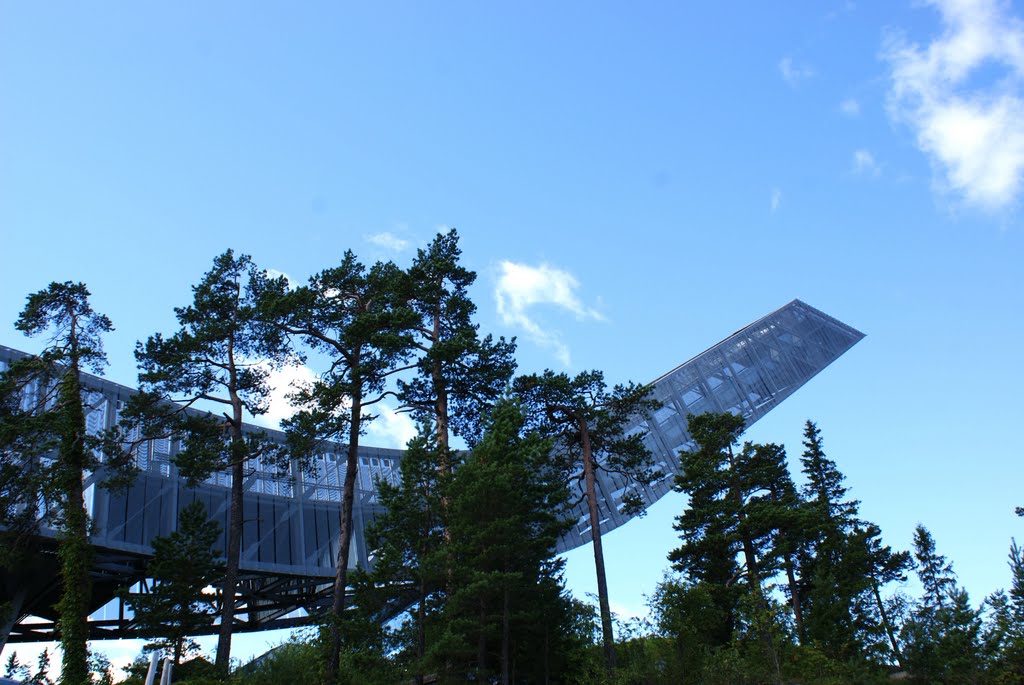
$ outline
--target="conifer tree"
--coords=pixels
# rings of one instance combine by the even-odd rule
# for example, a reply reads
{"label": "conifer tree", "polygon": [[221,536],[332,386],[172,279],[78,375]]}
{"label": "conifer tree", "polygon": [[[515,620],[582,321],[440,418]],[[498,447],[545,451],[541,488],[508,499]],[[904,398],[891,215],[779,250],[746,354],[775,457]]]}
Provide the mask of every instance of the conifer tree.
{"label": "conifer tree", "polygon": [[[515,370],[515,342],[489,336],[480,337],[474,318],[476,308],[467,291],[476,279],[476,273],[461,266],[457,232],[453,229],[443,234],[439,233],[427,248],[419,250],[407,273],[405,302],[416,314],[412,344],[417,357],[412,378],[397,380],[400,411],[410,413],[419,425],[428,426],[435,445],[429,452],[441,481],[448,482],[462,455],[451,447],[451,438],[456,435],[471,444],[478,438],[489,410],[502,394]],[[438,513],[444,546],[450,542],[446,521],[448,502],[442,488]],[[446,567],[444,585],[452,580],[453,568]]]}
{"label": "conifer tree", "polygon": [[441,513],[441,499],[448,477],[437,470],[437,443],[428,426],[421,426],[421,432],[408,445],[400,464],[400,478],[397,484],[378,482],[378,502],[383,508],[366,530],[367,544],[374,558],[374,569],[364,581],[361,573],[356,573],[356,604],[366,613],[380,617],[389,615],[396,609],[406,609],[411,613],[404,649],[399,658],[406,663],[417,685],[422,685],[427,672],[427,635],[439,607],[438,594],[445,576],[444,531]]}
{"label": "conifer tree", "polygon": [[[193,288],[193,303],[175,310],[180,329],[166,338],[158,333],[136,347],[136,358],[140,367],[139,380],[141,391],[125,414],[138,420],[144,434],[173,433],[185,436],[185,448],[174,457],[183,475],[198,482],[221,470],[231,475],[230,507],[224,580],[220,596],[222,606],[216,658],[217,671],[226,674],[229,666],[231,639],[234,630],[243,520],[244,478],[247,466],[257,461],[286,470],[289,464],[287,451],[269,443],[261,433],[242,431],[246,415],[259,416],[268,411],[270,370],[294,361],[282,332],[260,307],[256,294],[287,287],[283,278],[270,282],[263,271],[258,270],[247,255],[238,257],[230,249],[214,259],[213,266]],[[197,403],[222,409],[220,416],[185,411]]]}
{"label": "conifer tree", "polygon": [[785,586],[792,610],[797,637],[802,644],[807,640],[803,611],[805,588],[801,578],[800,558],[802,549],[806,548],[813,529],[813,515],[798,493],[787,466],[785,449],[781,445],[771,444],[753,446],[754,451],[764,462],[765,487],[769,493],[764,497],[763,516],[766,524],[775,529],[774,545],[771,554],[779,560],[786,577]]}
{"label": "conifer tree", "polygon": [[539,676],[552,675],[530,665],[539,658],[551,663],[552,645],[561,642],[549,634],[546,641],[539,640],[534,621],[567,613],[558,574],[564,562],[552,559],[557,539],[568,527],[563,508],[568,495],[561,472],[549,459],[550,443],[535,433],[523,434],[524,418],[518,407],[506,400],[493,410],[487,431],[454,475],[449,490],[450,504],[451,564],[455,571],[444,613],[445,634],[439,642],[444,653],[438,664],[476,661],[476,679],[485,680],[497,674],[502,685],[509,685],[514,662],[520,677],[533,669]]}
{"label": "conifer tree", "polygon": [[315,351],[327,355],[331,366],[310,386],[298,390],[293,397],[301,410],[284,423],[293,449],[301,454],[312,454],[324,440],[338,440],[346,443],[347,455],[340,521],[340,538],[329,632],[325,680],[332,684],[337,677],[341,644],[340,622],[344,613],[348,579],[348,565],[353,526],[353,509],[360,440],[365,428],[375,418],[371,408],[384,398],[388,377],[401,370],[411,351],[411,331],[416,315],[399,299],[405,277],[393,263],[378,263],[368,270],[347,250],[339,266],[324,270],[310,278],[308,284],[286,294],[273,290],[263,295],[263,305],[288,334],[301,337]]}
{"label": "conifer tree", "polygon": [[651,484],[661,474],[651,466],[650,453],[644,443],[644,433],[624,434],[625,425],[632,417],[654,411],[661,403],[649,398],[651,387],[631,383],[608,389],[601,371],[582,372],[573,378],[547,370],[544,374],[519,377],[514,384],[515,392],[523,401],[535,425],[554,440],[555,450],[568,464],[578,468],[573,477],[578,484],[582,481],[583,496],[587,503],[595,560],[605,665],[609,675],[615,670],[615,648],[600,528],[601,519],[596,490],[597,473],[602,470],[616,473],[626,478],[628,490],[622,498],[625,513],[642,513],[642,502],[635,487]]}
{"label": "conifer tree", "polygon": [[914,677],[923,681],[956,682],[972,682],[980,671],[981,624],[979,611],[971,607],[967,592],[958,586],[952,564],[937,552],[933,537],[925,527],[919,524],[914,533],[914,553],[917,563],[917,571],[924,593],[902,630],[905,645],[904,654],[907,666]]}
{"label": "conifer tree", "polygon": [[14,368],[0,373],[0,651],[5,646],[11,631],[19,618],[26,599],[29,579],[38,572],[40,556],[36,551],[33,537],[45,512],[40,512],[37,503],[41,488],[37,459],[57,449],[57,432],[51,428],[54,417],[37,404],[26,409],[24,405],[29,390],[40,378],[37,372],[27,367],[32,361],[15,362]]}
{"label": "conifer tree", "polygon": [[815,423],[809,420],[805,424],[803,445],[805,449],[801,457],[802,469],[807,481],[802,492],[806,500],[818,509],[822,537],[844,531],[857,521],[859,500],[845,500],[848,490],[843,484],[845,477],[839,470],[835,462],[827,457],[823,449],[820,431]]}
{"label": "conifer tree", "polygon": [[[58,555],[60,566],[61,596],[56,606],[62,649],[61,682],[65,685],[83,685],[89,681],[88,618],[91,607],[89,524],[85,503],[83,478],[100,463],[93,449],[99,445],[99,438],[88,434],[81,376],[86,369],[100,374],[106,363],[101,337],[114,328],[107,317],[94,311],[89,301],[90,294],[84,283],[53,282],[44,290],[32,294],[14,326],[29,336],[48,335],[48,345],[40,355],[17,361],[4,376],[5,391],[21,397],[28,406],[12,407],[10,393],[5,401],[11,421],[2,432],[5,460],[18,459],[27,476],[15,482],[29,490],[19,503],[34,511],[36,497],[56,505],[42,514],[52,520],[59,528]],[[52,458],[42,456],[51,449],[56,451]]]}
{"label": "conifer tree", "polygon": [[984,640],[988,666],[987,670],[993,682],[1004,683],[1024,681],[1024,551],[1012,539],[1008,558],[1008,564],[1011,574],[1011,583],[1009,592],[999,590],[985,601],[991,615],[984,632]]}
{"label": "conifer tree", "polygon": [[815,423],[807,421],[804,432],[804,450],[801,460],[806,482],[803,492],[808,514],[806,544],[799,553],[807,640],[820,646],[830,658],[842,660],[862,658],[879,637],[887,639],[893,655],[898,662],[903,657],[880,590],[888,583],[903,578],[911,562],[907,552],[896,552],[881,543],[879,527],[859,519],[859,501],[847,498],[848,489],[844,484],[845,478],[834,461],[824,453],[820,431]]}
{"label": "conifer tree", "polygon": [[778,562],[778,551],[771,545],[779,523],[777,507],[768,496],[779,477],[781,450],[774,446],[745,444],[741,451],[734,450],[744,426],[744,418],[728,413],[709,413],[688,417],[688,428],[699,449],[682,455],[682,469],[676,480],[676,489],[691,495],[690,507],[676,520],[684,544],[669,555],[679,569],[693,573],[694,580],[701,580],[708,568],[715,568],[729,551],[742,555],[743,565],[727,583],[743,578],[755,608],[754,628],[774,682],[781,682],[778,654],[774,645],[771,611],[762,583],[773,574]]}
{"label": "conifer tree", "polygon": [[[904,581],[913,564],[909,551],[894,551],[890,546],[882,544],[880,527],[870,523],[866,523],[856,529],[851,542],[852,549],[864,549],[866,574],[868,579],[868,591],[874,600],[874,608],[878,619],[873,623],[883,631],[885,637],[888,641],[892,656],[901,668],[905,667],[902,651],[896,636],[897,628],[893,623],[893,618],[881,594],[881,588],[890,583]],[[858,604],[868,613],[869,601]],[[861,625],[871,625],[870,621],[858,620]]]}
{"label": "conifer tree", "polygon": [[219,577],[220,565],[216,558],[218,552],[212,548],[221,533],[219,524],[208,519],[206,508],[197,500],[180,511],[176,530],[168,535],[154,538],[152,542],[154,553],[147,565],[147,575],[153,580],[148,592],[126,596],[126,602],[133,612],[135,627],[140,634],[157,638],[148,644],[147,648],[170,649],[175,666],[179,664],[182,657],[199,645],[189,637],[203,632],[212,625],[215,614],[215,600],[203,591]]}
{"label": "conifer tree", "polygon": [[501,338],[496,340],[490,335],[481,338],[473,319],[476,309],[467,292],[476,279],[476,273],[459,264],[461,254],[456,230],[452,229],[445,234],[439,233],[428,247],[419,251],[408,272],[407,302],[420,319],[414,327],[414,347],[419,352],[414,379],[399,381],[399,397],[405,411],[411,412],[418,422],[427,421],[433,425],[432,431],[438,446],[439,467],[448,473],[453,469],[455,456],[450,449],[450,437],[455,434],[472,443],[478,436],[488,411],[501,395],[515,370],[515,343]]}

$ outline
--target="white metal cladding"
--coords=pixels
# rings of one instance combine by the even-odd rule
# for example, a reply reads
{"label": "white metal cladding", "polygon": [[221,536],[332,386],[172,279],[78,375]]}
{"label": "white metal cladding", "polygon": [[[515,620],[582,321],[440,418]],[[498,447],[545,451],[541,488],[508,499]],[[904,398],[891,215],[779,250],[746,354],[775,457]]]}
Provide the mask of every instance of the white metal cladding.
{"label": "white metal cladding", "polygon": [[[653,397],[661,401],[664,406],[649,416],[639,417],[627,428],[626,433],[647,431],[646,444],[663,476],[649,487],[638,487],[628,483],[621,475],[598,471],[597,484],[601,534],[616,528],[630,519],[622,512],[624,495],[636,488],[646,508],[670,490],[680,464],[679,453],[696,447],[687,429],[687,416],[711,411],[720,412],[728,411],[743,416],[748,427],[754,423],[863,338],[863,334],[799,300],[794,301],[754,322],[654,381]],[[572,515],[577,524],[559,540],[558,551],[565,551],[588,543],[592,538],[586,502],[581,500],[574,508]]]}
{"label": "white metal cladding", "polygon": [[[745,417],[749,426],[860,340],[864,334],[797,300],[746,327],[653,382],[655,395],[665,406],[651,416],[636,420],[629,431],[648,431],[646,442],[664,475],[655,485],[639,490],[646,506],[668,493],[679,464],[678,453],[693,446],[684,417],[706,411],[732,411]],[[249,572],[333,579],[339,539],[339,514],[345,464],[345,445],[333,442],[316,460],[315,473],[303,472],[294,461],[284,475],[271,466],[257,463],[245,480],[241,569]],[[172,460],[180,448],[179,440],[155,440],[145,444],[138,457],[140,476],[128,489],[114,492],[96,486],[97,475],[87,478],[87,499],[94,524],[92,543],[100,548],[149,555],[153,538],[173,531],[180,510],[196,499],[202,500],[211,516],[227,531],[231,474],[218,473],[197,487],[188,487]],[[377,500],[377,481],[396,482],[403,451],[366,446],[360,449],[350,566],[371,564],[364,538],[364,528],[381,509]],[[124,402],[135,390],[87,374],[83,378],[88,404],[87,424],[90,432],[113,426]],[[622,499],[631,486],[614,474],[600,473],[598,483],[602,533],[613,529],[629,520],[622,511]],[[571,511],[577,523],[559,542],[557,550],[562,552],[588,543],[592,537],[583,501]],[[0,370],[25,354],[0,345]],[[248,425],[247,430],[264,432],[272,441],[284,441],[284,433]],[[226,549],[224,533],[217,548]],[[54,530],[43,530],[43,535],[54,536]]]}

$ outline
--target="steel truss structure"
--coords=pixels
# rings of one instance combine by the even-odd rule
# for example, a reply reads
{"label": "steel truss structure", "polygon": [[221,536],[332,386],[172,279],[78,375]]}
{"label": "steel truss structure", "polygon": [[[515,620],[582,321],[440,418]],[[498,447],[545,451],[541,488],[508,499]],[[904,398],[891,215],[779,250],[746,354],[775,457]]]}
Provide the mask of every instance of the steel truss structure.
{"label": "steel truss structure", "polygon": [[[647,507],[669,491],[679,467],[678,452],[696,447],[687,431],[686,416],[709,411],[728,411],[742,415],[750,426],[863,338],[863,334],[797,299],[743,328],[653,382],[653,394],[664,406],[650,416],[636,417],[628,432],[646,432],[645,441],[663,475],[656,483],[636,491]],[[301,625],[329,605],[339,542],[339,515],[345,463],[345,445],[331,443],[317,458],[315,472],[303,471],[294,461],[286,474],[267,464],[257,463],[245,479],[241,569],[243,573],[236,629],[241,632]],[[93,572],[95,613],[89,618],[93,639],[140,637],[117,594],[121,587],[146,592],[145,563],[152,552],[151,539],[173,532],[180,510],[198,498],[225,532],[228,527],[230,475],[221,472],[193,488],[179,475],[174,459],[181,445],[173,438],[146,442],[138,457],[139,477],[125,490],[112,492],[96,485],[102,474],[91,474],[86,481],[86,502],[93,525],[91,540],[96,552]],[[46,641],[56,639],[54,604],[58,595],[54,529],[39,530],[39,552],[30,573],[0,577],[0,600],[21,596],[21,617],[10,634],[10,642]],[[366,545],[364,529],[382,509],[377,502],[377,482],[397,482],[402,451],[364,446],[360,452],[350,567],[370,568],[374,560]],[[92,376],[83,376],[88,429],[96,432],[115,425],[124,402],[135,390]],[[597,483],[602,534],[622,525],[631,518],[623,512],[623,498],[636,487],[615,474],[601,473]],[[585,502],[579,502],[568,514],[577,524],[558,541],[558,553],[589,543],[592,537]],[[0,372],[25,354],[0,345]],[[282,432],[250,426],[278,443],[285,439]],[[217,548],[226,548],[223,532]]]}

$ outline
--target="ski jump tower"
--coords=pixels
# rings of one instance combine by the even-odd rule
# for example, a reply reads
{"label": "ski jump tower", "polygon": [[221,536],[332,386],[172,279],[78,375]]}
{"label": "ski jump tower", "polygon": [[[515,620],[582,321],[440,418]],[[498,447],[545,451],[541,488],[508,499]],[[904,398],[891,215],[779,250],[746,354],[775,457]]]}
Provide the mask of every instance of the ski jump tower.
{"label": "ski jump tower", "polygon": [[[628,432],[646,432],[645,441],[664,477],[637,492],[647,507],[668,492],[679,469],[678,453],[696,448],[687,430],[686,416],[711,411],[737,413],[753,424],[864,337],[862,333],[797,299],[743,328],[652,382],[653,396],[664,404],[653,415],[637,417]],[[303,472],[295,462],[284,475],[270,465],[258,464],[245,480],[241,568],[242,575],[238,631],[290,627],[306,622],[306,616],[329,604],[339,543],[339,514],[345,467],[345,445],[331,443],[317,458],[315,473]],[[151,539],[173,532],[180,510],[198,498],[226,532],[228,525],[230,474],[219,473],[193,488],[179,475],[173,458],[181,445],[171,438],[148,442],[138,456],[139,476],[128,489],[112,492],[97,486],[94,475],[87,479],[86,502],[94,526],[91,541],[96,550],[93,569],[94,614],[90,619],[92,639],[130,637],[132,625],[115,593],[145,578],[145,561],[152,554]],[[11,643],[55,640],[54,604],[59,592],[55,557],[42,554],[38,573],[18,578],[0,576],[0,599],[19,602],[21,618],[10,634]],[[403,451],[361,446],[350,565],[366,567],[374,562],[365,542],[364,528],[381,509],[377,501],[377,481],[396,482]],[[135,390],[91,376],[83,376],[90,432],[114,426],[124,402]],[[631,518],[623,512],[623,498],[632,486],[613,474],[601,473],[597,485],[602,534],[623,525]],[[558,553],[589,543],[592,537],[585,502],[580,502],[569,514],[576,523],[558,542]],[[0,345],[0,372],[24,354]],[[57,531],[43,527],[39,542],[44,551],[53,547]],[[284,433],[255,427],[277,441],[284,441]]]}

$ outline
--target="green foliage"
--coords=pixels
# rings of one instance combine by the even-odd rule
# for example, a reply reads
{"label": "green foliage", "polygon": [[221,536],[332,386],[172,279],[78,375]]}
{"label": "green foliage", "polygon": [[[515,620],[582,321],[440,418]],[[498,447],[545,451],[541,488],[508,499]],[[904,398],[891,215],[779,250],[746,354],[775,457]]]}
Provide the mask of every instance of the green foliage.
{"label": "green foliage", "polygon": [[563,561],[552,559],[557,538],[569,527],[563,516],[567,494],[559,471],[553,468],[549,457],[550,443],[535,433],[523,434],[524,418],[518,407],[506,400],[493,410],[488,430],[453,477],[448,491],[449,568],[454,569],[447,585],[446,603],[442,617],[444,625],[430,654],[433,664],[472,664],[477,679],[499,674],[506,680],[514,670],[518,678],[539,682],[562,677],[572,642],[571,613],[560,576]]}
{"label": "green foliage", "polygon": [[512,388],[527,409],[530,425],[552,440],[555,450],[564,460],[566,474],[571,474],[577,463],[580,468],[573,475],[587,502],[594,551],[605,663],[609,678],[614,671],[616,662],[612,621],[604,563],[596,485],[597,474],[601,471],[611,472],[625,483],[622,499],[624,513],[642,515],[642,500],[637,488],[652,484],[663,474],[651,464],[651,454],[644,443],[645,433],[639,430],[625,435],[624,430],[630,418],[658,409],[660,402],[649,397],[652,387],[632,383],[616,386],[609,390],[600,371],[583,372],[573,378],[547,370],[544,374],[517,378]]}
{"label": "green foliage", "polygon": [[1011,573],[1011,585],[1008,593],[1000,590],[986,600],[990,619],[986,622],[983,637],[988,674],[993,683],[1024,683],[1024,552],[1013,539],[1010,548],[1008,563]]}
{"label": "green foliage", "polygon": [[665,475],[653,465],[650,452],[644,444],[645,432],[623,433],[627,423],[636,415],[648,413],[660,407],[662,403],[650,397],[651,386],[628,383],[609,388],[600,370],[581,372],[574,377],[548,370],[541,374],[523,375],[514,381],[513,390],[524,406],[529,427],[536,429],[553,441],[554,450],[564,461],[567,476],[574,472],[577,483],[585,478],[582,471],[575,468],[584,462],[584,438],[589,442],[589,460],[595,470],[617,474],[626,479],[627,489],[622,498],[627,514],[644,515],[638,490]]}
{"label": "green foliage", "polygon": [[890,582],[904,580],[911,563],[908,552],[896,552],[881,543],[879,527],[859,519],[859,501],[846,499],[845,479],[835,463],[825,455],[819,430],[813,422],[807,421],[804,433],[805,450],[801,458],[803,472],[807,479],[803,492],[805,499],[805,539],[797,554],[801,577],[800,589],[804,618],[806,644],[814,645],[829,657],[845,662],[868,658],[881,665],[901,658],[894,627],[880,589]]}
{"label": "green foliage", "polygon": [[[726,610],[722,605],[719,586],[704,582],[691,583],[679,577],[669,577],[658,585],[650,600],[650,606],[656,635],[671,641],[674,648],[672,654],[673,670],[682,683],[699,683],[716,649],[729,643],[732,637],[732,623],[735,619],[732,610]],[[730,608],[736,603],[734,599],[730,604]]]}
{"label": "green foliage", "polygon": [[348,578],[348,560],[353,527],[354,488],[357,475],[360,436],[375,417],[366,409],[382,399],[388,377],[397,372],[411,353],[411,331],[416,315],[401,301],[405,275],[392,263],[376,264],[368,272],[351,251],[347,251],[338,267],[325,270],[310,278],[308,285],[283,294],[272,289],[260,295],[262,305],[288,334],[302,337],[314,351],[326,354],[330,360],[329,369],[310,385],[295,390],[291,399],[301,409],[284,423],[293,455],[312,455],[324,440],[339,440],[347,443],[346,473],[340,518],[341,538],[336,568],[335,588],[329,632],[326,680],[335,681],[341,648],[340,623],[343,619]]}
{"label": "green foliage", "polygon": [[[677,519],[676,529],[682,533],[683,544],[668,557],[694,579],[728,587],[735,581],[742,581],[744,590],[727,594],[720,592],[721,610],[726,616],[733,616],[732,631],[744,629],[748,625],[756,635],[774,681],[779,679],[778,656],[773,635],[778,614],[765,594],[764,583],[780,565],[783,549],[776,542],[790,543],[787,537],[778,535],[780,529],[789,527],[787,506],[794,506],[795,498],[786,468],[784,450],[779,446],[745,444],[739,453],[734,450],[743,427],[743,418],[726,413],[688,416],[689,427],[698,449],[682,456],[682,473],[676,478],[676,489],[690,495],[690,508]],[[737,554],[742,554],[743,567],[735,568]],[[742,620],[745,599],[748,622]],[[732,576],[727,580],[722,576],[734,568]]]}
{"label": "green foliage", "polygon": [[[690,496],[690,507],[676,520],[683,544],[669,556],[685,579],[664,584],[655,598],[664,635],[680,637],[688,647],[680,651],[680,659],[698,678],[692,682],[711,682],[704,670],[713,662],[738,681],[795,675],[809,682],[872,682],[899,651],[893,623],[895,608],[879,591],[886,583],[903,578],[910,558],[881,544],[879,528],[858,519],[858,502],[847,499],[841,472],[824,454],[820,433],[814,423],[807,422],[802,462],[807,481],[801,498],[789,474],[783,447],[747,443],[736,451],[743,420],[731,414],[707,414],[689,417],[689,427],[698,449],[682,455],[682,471],[675,486]],[[790,606],[779,605],[774,589],[781,586]]]}
{"label": "green foliage", "polygon": [[48,649],[44,649],[39,655],[34,673],[31,667],[20,662],[15,651],[11,654],[5,666],[5,677],[19,680],[27,685],[55,685],[49,673],[51,657]]}
{"label": "green foliage", "polygon": [[[20,498],[8,496],[8,507],[23,505],[34,514],[38,497],[51,504],[41,514],[59,527],[58,550],[61,578],[61,595],[56,605],[63,657],[61,680],[62,685],[83,685],[89,678],[87,627],[91,589],[89,574],[91,551],[88,541],[88,518],[84,504],[83,478],[98,467],[98,459],[91,449],[97,446],[97,438],[87,433],[80,375],[85,369],[101,372],[106,363],[101,336],[114,328],[107,317],[94,311],[89,301],[90,293],[83,283],[52,283],[44,290],[31,294],[14,327],[29,336],[46,335],[49,343],[42,353],[12,366],[2,380],[4,417],[9,423],[0,435],[7,474],[12,463],[20,463],[27,474],[15,478],[15,487],[26,488]],[[1,555],[10,563],[21,554],[10,547]],[[56,459],[43,456],[55,448]],[[11,544],[9,535],[5,547]]]}
{"label": "green foliage", "polygon": [[909,671],[918,682],[974,682],[981,672],[981,620],[979,611],[971,607],[967,593],[958,586],[951,564],[944,556],[937,553],[934,540],[927,529],[919,524],[915,529],[914,552],[917,563],[917,572],[924,590],[924,594],[903,626],[904,654]]}
{"label": "green foliage", "polygon": [[292,398],[301,411],[285,423],[297,453],[310,453],[323,440],[348,440],[353,436],[358,437],[375,417],[360,408],[379,402],[388,378],[404,364],[410,354],[412,329],[417,320],[414,312],[401,300],[407,278],[393,263],[377,263],[367,271],[351,251],[347,251],[340,265],[320,272],[310,278],[308,284],[283,293],[270,289],[259,294],[262,308],[290,335],[301,337],[313,351],[329,355],[329,369],[311,385],[297,389]]}
{"label": "green foliage", "polygon": [[219,577],[219,564],[216,560],[217,552],[212,548],[220,534],[220,527],[216,522],[208,520],[205,508],[199,500],[183,508],[179,516],[177,528],[173,533],[152,539],[154,554],[147,566],[147,575],[153,580],[148,592],[125,595],[126,602],[133,612],[137,629],[142,635],[159,636],[147,645],[147,649],[170,649],[175,665],[180,664],[181,658],[199,646],[188,636],[197,634],[212,625],[215,613],[215,599],[202,591]]}
{"label": "green foliage", "polygon": [[320,664],[318,651],[314,645],[306,642],[290,642],[278,646],[260,658],[257,664],[241,668],[238,674],[246,685],[280,685],[284,683],[298,684],[303,683],[314,683],[318,681]]}
{"label": "green foliage", "polygon": [[[226,675],[229,664],[241,548],[242,520],[242,490],[246,464],[256,460],[284,471],[289,465],[289,451],[270,442],[261,432],[243,432],[245,415],[260,416],[268,410],[270,391],[268,380],[271,370],[298,361],[290,351],[285,334],[262,306],[262,296],[271,291],[282,292],[288,288],[284,278],[271,279],[254,265],[247,255],[237,257],[229,250],[215,258],[211,269],[193,289],[193,303],[174,309],[180,329],[168,337],[158,333],[136,347],[141,393],[133,398],[124,413],[130,424],[145,436],[184,436],[186,446],[174,457],[182,473],[192,481],[202,480],[218,470],[231,473],[231,501],[222,597],[224,598],[217,652],[217,667]],[[185,411],[198,402],[211,404],[223,410],[220,416]]]}
{"label": "green foliage", "polygon": [[403,405],[420,422],[434,423],[433,435],[443,451],[444,467],[449,468],[453,455],[447,454],[450,434],[461,436],[471,443],[478,439],[490,408],[501,395],[515,370],[515,342],[488,335],[481,338],[473,318],[477,308],[468,295],[468,289],[475,282],[476,273],[461,266],[457,232],[453,228],[446,233],[439,233],[427,248],[419,250],[409,270],[405,300],[418,317],[414,331],[414,346],[420,353],[415,365],[415,377],[398,381],[398,394]]}
{"label": "green foliage", "polygon": [[441,497],[448,478],[439,471],[439,450],[428,426],[421,426],[421,433],[409,443],[400,465],[401,477],[397,486],[382,482],[378,484],[378,501],[384,509],[366,529],[367,545],[376,558],[372,574],[354,573],[355,602],[361,611],[372,617],[382,617],[394,614],[395,610],[408,607],[408,619],[396,636],[399,643],[395,660],[411,673],[426,674],[427,631],[432,627],[441,600],[440,593],[445,578],[444,533],[441,515]]}

